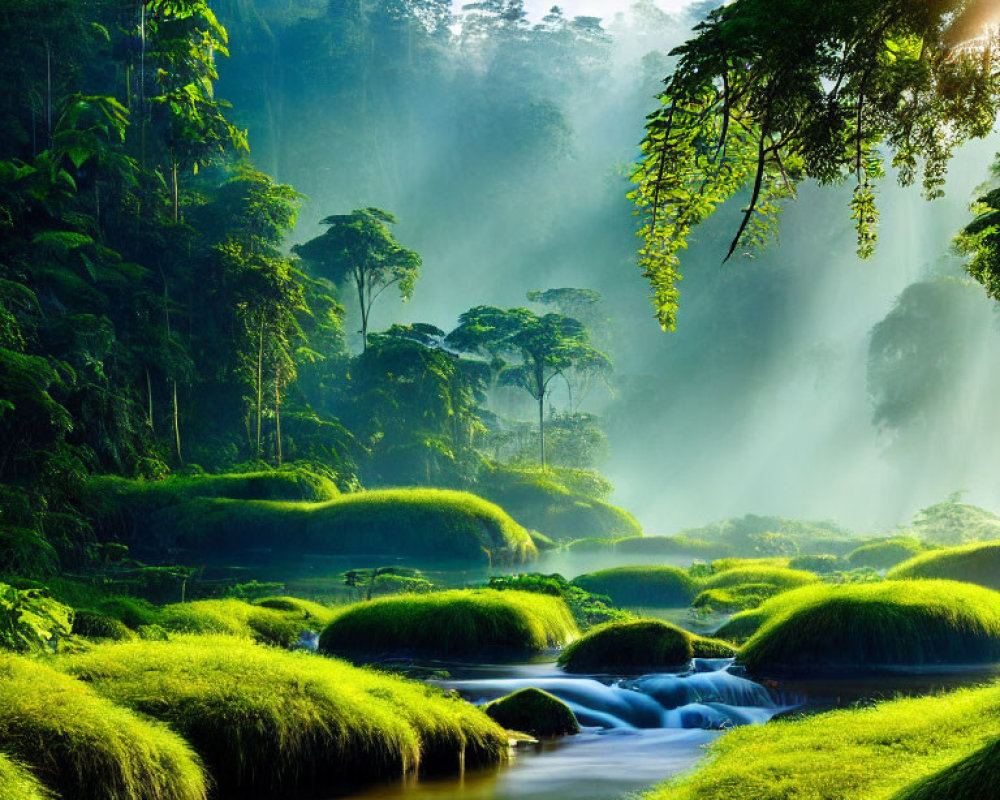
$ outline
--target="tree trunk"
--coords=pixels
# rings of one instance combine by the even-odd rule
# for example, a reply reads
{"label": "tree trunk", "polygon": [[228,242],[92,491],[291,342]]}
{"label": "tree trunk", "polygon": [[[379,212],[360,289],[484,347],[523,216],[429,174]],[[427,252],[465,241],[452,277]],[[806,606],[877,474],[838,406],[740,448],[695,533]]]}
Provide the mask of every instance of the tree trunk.
{"label": "tree trunk", "polygon": [[544,426],[544,392],[540,392],[538,399],[539,431],[540,465],[544,471],[546,465],[545,447]]}
{"label": "tree trunk", "polygon": [[150,374],[147,366],[145,370],[147,393],[148,402],[147,423],[152,432],[154,428],[153,397]]}
{"label": "tree trunk", "polygon": [[179,198],[178,175],[178,166],[175,158],[171,156],[172,178],[173,210],[173,220],[176,224],[179,220]]}
{"label": "tree trunk", "polygon": [[358,293],[361,316],[361,329],[363,352],[366,352],[367,346],[368,309],[366,309],[364,286],[363,279],[358,282]]}
{"label": "tree trunk", "polygon": [[174,440],[176,456],[179,464],[183,464],[179,426],[179,417],[178,400],[177,383],[176,379],[172,379],[173,389],[172,395],[173,399],[173,422]]}
{"label": "tree trunk", "polygon": [[275,413],[276,435],[276,454],[278,467],[282,465],[282,461],[281,427],[280,422],[280,400],[279,377],[278,371],[276,367],[275,376]]}
{"label": "tree trunk", "polygon": [[264,318],[262,312],[260,323],[257,365],[256,386],[256,456],[259,460],[261,456],[262,414],[262,370],[263,350],[264,328]]}

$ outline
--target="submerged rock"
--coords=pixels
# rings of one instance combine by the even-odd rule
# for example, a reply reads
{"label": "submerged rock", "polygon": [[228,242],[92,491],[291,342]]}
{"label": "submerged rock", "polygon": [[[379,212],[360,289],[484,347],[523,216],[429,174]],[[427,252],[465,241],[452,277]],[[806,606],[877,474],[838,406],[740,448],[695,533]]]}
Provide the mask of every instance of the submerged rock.
{"label": "submerged rock", "polygon": [[551,694],[536,688],[524,688],[505,697],[488,704],[484,710],[497,723],[508,729],[527,733],[540,737],[547,737],[576,734],[580,732],[580,727],[575,716],[568,705]]}

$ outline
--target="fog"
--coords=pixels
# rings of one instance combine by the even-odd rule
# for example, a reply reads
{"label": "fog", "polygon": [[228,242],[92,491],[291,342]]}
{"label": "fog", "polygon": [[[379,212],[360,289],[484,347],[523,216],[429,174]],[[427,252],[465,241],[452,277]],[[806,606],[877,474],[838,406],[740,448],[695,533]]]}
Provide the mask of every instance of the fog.
{"label": "fog", "polygon": [[[594,391],[587,408],[604,416],[612,453],[601,469],[617,486],[614,500],[637,515],[648,533],[663,533],[747,512],[839,521],[860,531],[891,529],[922,507],[960,491],[968,502],[1000,508],[1000,487],[990,478],[1000,443],[995,410],[1000,375],[993,305],[978,286],[930,282],[931,311],[909,308],[884,358],[897,359],[906,368],[882,372],[898,383],[901,370],[911,379],[912,408],[876,419],[877,396],[900,391],[869,371],[871,333],[910,285],[963,274],[950,240],[969,218],[968,205],[986,175],[998,142],[981,143],[957,155],[945,199],[927,204],[916,189],[900,189],[887,180],[881,191],[881,240],[877,255],[867,263],[857,260],[846,190],[805,186],[783,216],[779,240],[756,258],[720,265],[738,202],[703,227],[685,258],[678,332],[660,332],[636,260],[627,175],[653,95],[670,65],[666,54],[710,5],[637,4],[623,15],[624,2],[565,3],[566,15],[603,13],[606,28],[550,22],[547,31],[505,27],[480,12],[445,20],[440,1],[412,4],[440,16],[417,30],[390,17],[363,27],[364,8],[355,3],[232,1],[222,14],[235,40],[233,58],[223,66],[220,94],[238,101],[258,164],[308,195],[294,239],[301,242],[320,233],[319,218],[369,204],[398,215],[397,238],[424,256],[423,275],[409,304],[385,295],[374,312],[373,330],[398,322],[429,322],[450,330],[460,313],[475,304],[524,305],[526,291],[571,286],[602,291],[613,321],[608,347],[617,366],[613,392]],[[532,25],[545,13],[541,4],[527,3]],[[929,346],[917,333],[939,331]]]}

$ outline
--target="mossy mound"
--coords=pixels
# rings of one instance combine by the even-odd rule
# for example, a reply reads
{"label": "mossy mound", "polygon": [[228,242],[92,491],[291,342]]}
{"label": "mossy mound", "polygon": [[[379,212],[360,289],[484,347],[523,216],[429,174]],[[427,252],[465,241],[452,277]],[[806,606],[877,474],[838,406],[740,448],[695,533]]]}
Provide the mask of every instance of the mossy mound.
{"label": "mossy mound", "polygon": [[636,566],[611,568],[581,575],[573,579],[572,583],[589,592],[610,597],[612,601],[621,606],[682,607],[689,604],[697,592],[697,583],[682,569],[666,566]]}
{"label": "mossy mound", "polygon": [[485,713],[506,729],[527,733],[539,737],[552,737],[580,733],[579,724],[568,705],[552,695],[536,688],[525,688],[490,703],[484,707]]}
{"label": "mossy mound", "polygon": [[778,587],[769,583],[747,583],[723,588],[707,589],[698,594],[691,604],[694,609],[719,613],[730,613],[755,608],[782,590]]}
{"label": "mossy mound", "polygon": [[783,591],[818,582],[819,578],[814,573],[777,566],[758,565],[734,566],[733,567],[717,573],[704,580],[703,589],[719,589],[751,584],[769,584],[779,591]]}
{"label": "mossy mound", "polygon": [[893,796],[891,800],[996,800],[1000,795],[1000,739],[997,739],[964,758],[925,778],[920,779]]}
{"label": "mossy mound", "polygon": [[349,607],[322,632],[319,643],[322,652],[359,658],[375,658],[390,655],[401,655],[464,659],[488,654],[501,655],[527,654],[562,645],[579,633],[565,601],[559,597],[519,591],[487,590],[456,590],[429,594],[382,598]]}
{"label": "mossy mound", "polygon": [[167,631],[198,634],[219,634],[253,639],[262,643],[288,648],[297,641],[304,627],[299,620],[299,612],[285,612],[252,604],[237,599],[218,599],[168,605],[163,608],[158,623]]}
{"label": "mossy mound", "polygon": [[831,712],[756,726],[745,726],[726,733],[712,745],[706,758],[693,770],[646,793],[647,800],[892,800],[991,800],[998,795],[905,795],[906,786],[915,790],[914,782],[954,765],[1000,734],[1000,688],[994,686],[926,697],[885,702],[875,707]]}
{"label": "mossy mound", "polygon": [[99,599],[93,606],[97,612],[121,621],[124,625],[133,630],[145,625],[158,624],[160,616],[160,608],[146,600],[129,596],[113,596]]}
{"label": "mossy mound", "polygon": [[363,782],[398,777],[417,769],[458,771],[463,763],[470,767],[497,763],[506,756],[507,738],[503,731],[477,708],[425,685],[349,666],[344,662],[264,647],[248,641],[226,637],[181,636],[168,641],[100,645],[85,653],[60,658],[60,668],[87,681],[97,691],[115,702],[167,722],[192,743],[210,768],[223,796],[322,792],[324,796],[335,796]]}
{"label": "mossy mound", "polygon": [[926,552],[900,564],[888,572],[886,577],[892,580],[927,579],[947,579],[975,584],[1000,591],[1000,541],[980,544],[972,544]]}
{"label": "mossy mound", "polygon": [[0,800],[51,800],[54,795],[24,766],[0,753]]}
{"label": "mossy mound", "polygon": [[76,612],[73,619],[72,634],[91,639],[108,639],[117,641],[130,639],[133,634],[126,625],[116,618],[94,611],[82,610]]}
{"label": "mossy mound", "polygon": [[203,499],[162,510],[150,522],[150,536],[158,542],[196,551],[233,552],[254,547],[296,552],[348,555],[372,554],[492,564],[520,564],[537,556],[537,549],[528,533],[499,507],[468,493],[434,489],[397,489],[356,493],[323,503]]}
{"label": "mossy mound", "polygon": [[592,487],[593,482],[579,481],[580,472],[555,469],[542,470],[495,467],[481,473],[475,489],[476,493],[501,506],[524,527],[539,531],[548,537],[558,539],[600,538],[613,539],[642,535],[642,528],[632,515],[625,510],[608,503],[592,492],[603,487]]}
{"label": "mossy mound", "polygon": [[12,655],[0,655],[0,743],[5,753],[29,766],[53,791],[70,800],[204,800],[208,788],[200,762],[186,742],[160,722],[152,722],[103,698],[90,686],[35,661]]}
{"label": "mossy mound", "polygon": [[789,599],[740,650],[739,659],[754,675],[800,675],[852,673],[910,666],[1000,662],[1000,594],[977,586],[950,581],[889,581],[878,583],[822,587],[822,591],[792,595],[780,595],[773,600]]}
{"label": "mossy mound", "polygon": [[298,598],[286,596],[262,598],[254,601],[253,605],[281,613],[286,619],[298,623],[300,630],[319,632],[335,618],[342,611],[344,607],[337,608]]}
{"label": "mossy mound", "polygon": [[826,574],[837,571],[843,567],[843,562],[840,556],[830,554],[819,554],[815,555],[803,555],[794,557],[790,559],[787,565],[791,569],[811,572],[819,574]]}
{"label": "mossy mound", "polygon": [[[695,655],[695,641],[701,639],[676,626],[660,620],[648,619],[637,619],[627,621],[607,623],[594,628],[581,638],[568,646],[561,655],[558,662],[559,666],[569,673],[635,673],[648,670],[667,670],[685,667]],[[710,641],[698,642],[700,657],[717,657],[718,645],[727,650],[727,645]]]}
{"label": "mossy mound", "polygon": [[722,624],[714,633],[716,637],[730,642],[741,643],[745,641],[755,634],[769,617],[768,611],[764,610],[768,600],[763,605],[736,614]]}
{"label": "mossy mound", "polygon": [[911,537],[895,537],[862,545],[849,553],[845,558],[852,568],[869,567],[878,570],[888,569],[912,558],[925,550],[924,545],[918,540]]}
{"label": "mossy mound", "polygon": [[668,557],[672,556],[705,559],[724,557],[732,551],[727,545],[681,536],[640,536],[621,539],[614,542],[613,548],[616,553],[630,555]]}

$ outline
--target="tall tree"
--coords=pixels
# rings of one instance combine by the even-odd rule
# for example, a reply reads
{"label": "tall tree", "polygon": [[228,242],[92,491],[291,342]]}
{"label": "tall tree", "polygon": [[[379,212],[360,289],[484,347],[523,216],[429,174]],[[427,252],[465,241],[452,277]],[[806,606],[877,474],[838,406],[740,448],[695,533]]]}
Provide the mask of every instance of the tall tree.
{"label": "tall tree", "polygon": [[397,242],[388,225],[397,223],[394,215],[377,208],[355,209],[351,214],[330,216],[320,222],[329,228],[324,234],[294,248],[294,252],[314,267],[318,274],[337,284],[352,283],[357,296],[361,322],[362,348],[366,351],[369,322],[373,304],[386,289],[396,286],[402,299],[407,301],[412,295],[422,261],[417,253],[404,247]]}
{"label": "tall tree", "polygon": [[660,97],[660,107],[649,116],[633,196],[641,222],[640,263],[653,287],[656,313],[663,328],[675,327],[681,254],[693,229],[728,199],[745,190],[750,195],[725,257],[763,245],[775,225],[782,204],[805,178],[828,184],[850,179],[855,185],[850,210],[857,230],[859,256],[871,254],[877,238],[876,183],[884,176],[887,153],[903,185],[913,183],[922,159],[924,193],[930,199],[941,195],[947,163],[957,144],[988,135],[993,128],[1000,97],[1000,52],[986,23],[998,21],[995,6],[981,0],[829,0],[819,3],[796,0],[738,0],[712,12],[691,40],[674,51],[679,60]]}

